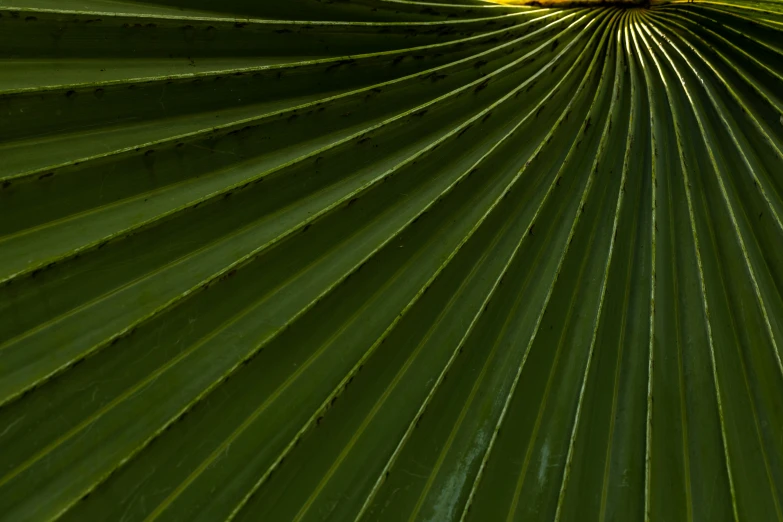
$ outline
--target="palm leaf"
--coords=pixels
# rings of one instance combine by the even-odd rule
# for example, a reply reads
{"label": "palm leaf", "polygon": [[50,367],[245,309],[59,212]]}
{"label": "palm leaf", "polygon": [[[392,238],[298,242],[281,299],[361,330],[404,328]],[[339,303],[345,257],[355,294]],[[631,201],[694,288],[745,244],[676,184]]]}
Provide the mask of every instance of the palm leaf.
{"label": "palm leaf", "polygon": [[783,18],[783,4],[773,0],[621,5],[617,1],[507,6],[483,1],[264,0],[0,0],[0,521],[422,520],[527,521],[783,521]]}

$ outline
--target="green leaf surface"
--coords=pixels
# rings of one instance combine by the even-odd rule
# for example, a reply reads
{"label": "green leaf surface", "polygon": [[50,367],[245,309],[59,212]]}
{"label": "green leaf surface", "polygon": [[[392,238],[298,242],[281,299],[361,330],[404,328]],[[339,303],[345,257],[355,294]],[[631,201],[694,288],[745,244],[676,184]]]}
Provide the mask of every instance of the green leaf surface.
{"label": "green leaf surface", "polygon": [[588,1],[577,6],[504,5],[478,0],[288,0],[280,2],[245,0],[0,0],[0,521],[416,521],[783,522],[783,3],[777,0],[655,3],[647,8]]}

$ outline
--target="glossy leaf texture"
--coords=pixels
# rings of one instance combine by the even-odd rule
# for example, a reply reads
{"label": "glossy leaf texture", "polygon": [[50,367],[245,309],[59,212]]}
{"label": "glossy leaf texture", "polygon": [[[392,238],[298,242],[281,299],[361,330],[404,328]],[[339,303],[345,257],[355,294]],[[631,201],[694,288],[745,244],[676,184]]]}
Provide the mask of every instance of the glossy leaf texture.
{"label": "glossy leaf texture", "polygon": [[772,0],[652,4],[651,8],[507,6],[478,1],[272,0],[0,0],[0,521],[508,521],[783,522],[783,4]]}

